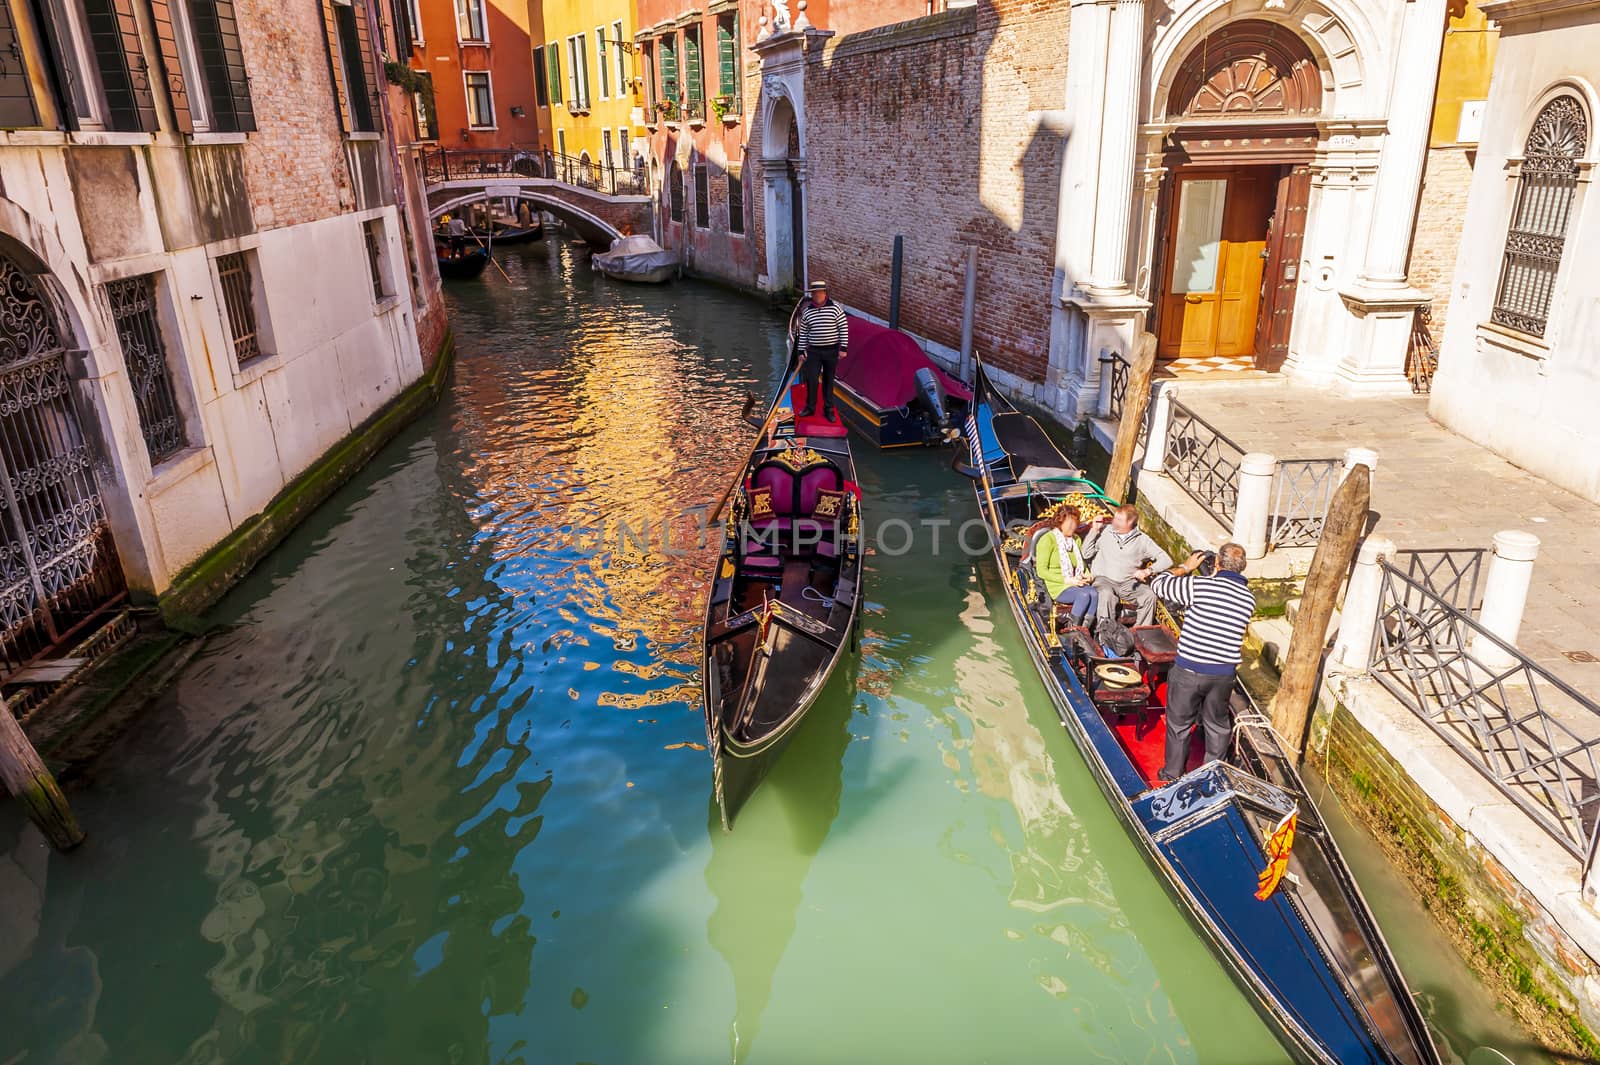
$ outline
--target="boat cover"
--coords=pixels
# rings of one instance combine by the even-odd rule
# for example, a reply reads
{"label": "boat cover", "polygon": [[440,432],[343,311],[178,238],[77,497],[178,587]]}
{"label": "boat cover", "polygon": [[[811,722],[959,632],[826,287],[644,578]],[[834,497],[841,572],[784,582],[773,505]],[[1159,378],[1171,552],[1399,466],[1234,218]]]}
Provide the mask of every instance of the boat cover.
{"label": "boat cover", "polygon": [[847,317],[850,343],[848,357],[840,362],[837,376],[856,394],[867,399],[880,409],[895,409],[911,404],[915,394],[915,372],[924,367],[933,368],[946,395],[969,403],[972,397],[971,390],[936,364],[911,337],[902,332],[851,315]]}
{"label": "boat cover", "polygon": [[648,235],[631,235],[614,240],[608,251],[592,256],[596,265],[610,273],[642,274],[664,267],[676,265],[677,260],[674,254],[663,249]]}
{"label": "boat cover", "polygon": [[1008,459],[1013,476],[1016,482],[1080,477],[1081,473],[1059,450],[1034,418],[1018,411],[993,415],[991,428],[995,441]]}

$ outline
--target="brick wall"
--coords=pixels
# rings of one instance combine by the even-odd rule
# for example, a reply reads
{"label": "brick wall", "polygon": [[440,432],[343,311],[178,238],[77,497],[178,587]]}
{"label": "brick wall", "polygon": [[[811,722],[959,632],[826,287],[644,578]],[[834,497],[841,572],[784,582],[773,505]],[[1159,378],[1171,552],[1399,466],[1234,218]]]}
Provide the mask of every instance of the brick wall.
{"label": "brick wall", "polygon": [[1435,340],[1442,338],[1473,172],[1468,153],[1475,148],[1450,145],[1429,149],[1409,267],[1409,283],[1433,297],[1432,330]]}
{"label": "brick wall", "polygon": [[303,223],[354,209],[355,201],[331,78],[320,2],[282,4],[273,0],[246,0],[236,5],[241,40],[259,132],[250,136],[245,149],[246,173],[255,208],[257,227],[267,229]]}
{"label": "brick wall", "polygon": [[1049,306],[1061,147],[1059,136],[1039,128],[1030,113],[1060,108],[1065,75],[1068,5],[1062,0],[996,0],[968,9],[832,39],[808,67],[805,91],[807,116],[807,259],[812,277],[828,279],[842,302],[887,317],[893,238],[906,237],[900,325],[909,331],[950,347],[959,347],[967,247],[979,248],[975,348],[997,367],[1042,381],[1048,361]]}

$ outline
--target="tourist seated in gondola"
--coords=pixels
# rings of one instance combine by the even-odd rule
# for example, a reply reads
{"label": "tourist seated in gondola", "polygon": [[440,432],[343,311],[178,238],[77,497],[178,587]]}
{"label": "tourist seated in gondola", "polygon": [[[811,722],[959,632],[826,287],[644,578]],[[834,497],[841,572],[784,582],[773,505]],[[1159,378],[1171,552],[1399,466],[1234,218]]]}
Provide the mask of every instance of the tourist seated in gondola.
{"label": "tourist seated in gondola", "polygon": [[1068,607],[1073,624],[1080,624],[1095,608],[1098,596],[1076,532],[1081,520],[1080,512],[1071,506],[1061,508],[1051,517],[1037,524],[1030,532],[1031,556],[1035,571],[1053,603]]}
{"label": "tourist seated in gondola", "polygon": [[1157,785],[1169,784],[1183,774],[1190,746],[1190,739],[1197,720],[1204,726],[1206,761],[1225,759],[1230,746],[1232,726],[1230,704],[1245,633],[1255,609],[1255,599],[1243,573],[1246,563],[1245,551],[1238,543],[1224,543],[1216,553],[1216,570],[1211,576],[1196,575],[1208,553],[1196,551],[1188,560],[1151,580],[1151,591],[1185,610],[1174,663],[1168,675],[1165,760]]}
{"label": "tourist seated in gondola", "polygon": [[1111,620],[1116,618],[1119,599],[1128,599],[1136,606],[1138,626],[1154,624],[1158,596],[1146,582],[1155,574],[1172,568],[1172,559],[1152,538],[1138,527],[1139,515],[1136,507],[1124,503],[1115,510],[1109,521],[1103,517],[1097,520],[1083,539],[1083,555],[1090,560],[1098,600],[1096,607],[1097,618]]}

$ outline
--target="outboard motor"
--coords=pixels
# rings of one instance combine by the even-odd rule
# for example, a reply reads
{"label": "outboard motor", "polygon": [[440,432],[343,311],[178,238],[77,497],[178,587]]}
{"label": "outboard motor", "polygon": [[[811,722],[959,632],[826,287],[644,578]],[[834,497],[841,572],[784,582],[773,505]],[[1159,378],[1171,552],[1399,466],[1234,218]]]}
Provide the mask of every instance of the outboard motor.
{"label": "outboard motor", "polygon": [[922,367],[915,372],[915,403],[929,414],[931,428],[939,432],[948,428],[949,419],[945,405],[945,398],[942,387],[935,372],[930,367]]}

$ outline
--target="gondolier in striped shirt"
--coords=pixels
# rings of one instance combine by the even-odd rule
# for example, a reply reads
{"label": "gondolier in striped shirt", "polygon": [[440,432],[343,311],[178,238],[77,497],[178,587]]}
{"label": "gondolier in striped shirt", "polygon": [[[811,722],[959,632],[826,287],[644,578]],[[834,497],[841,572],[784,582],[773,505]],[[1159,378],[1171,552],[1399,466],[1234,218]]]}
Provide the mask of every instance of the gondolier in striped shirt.
{"label": "gondolier in striped shirt", "polygon": [[798,347],[805,359],[804,367],[808,410],[800,416],[814,416],[818,408],[818,397],[820,392],[823,417],[834,421],[833,390],[838,362],[848,354],[848,328],[846,315],[842,308],[829,300],[826,282],[818,281],[810,284],[811,301],[802,313],[798,335]]}
{"label": "gondolier in striped shirt", "polygon": [[1240,661],[1243,638],[1256,604],[1243,573],[1246,561],[1244,548],[1232,542],[1223,544],[1216,554],[1216,572],[1210,576],[1194,576],[1206,554],[1198,551],[1180,565],[1154,577],[1150,586],[1156,595],[1185,609],[1175,661],[1169,673],[1164,766],[1157,784],[1173,782],[1185,772],[1191,736],[1198,719],[1204,726],[1206,761],[1221,759],[1227,755],[1231,738],[1230,699]]}

